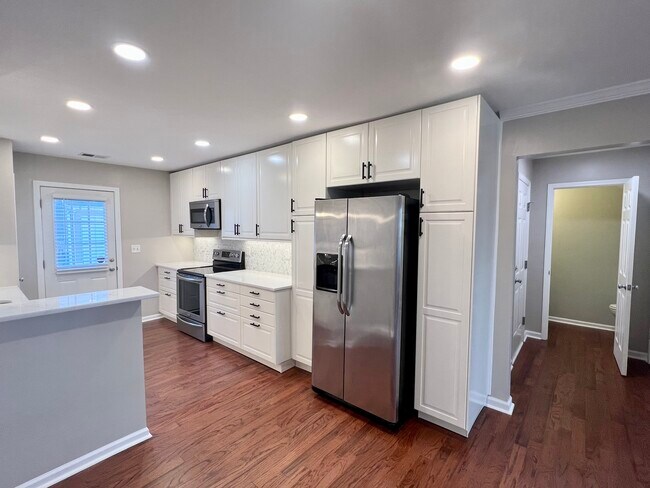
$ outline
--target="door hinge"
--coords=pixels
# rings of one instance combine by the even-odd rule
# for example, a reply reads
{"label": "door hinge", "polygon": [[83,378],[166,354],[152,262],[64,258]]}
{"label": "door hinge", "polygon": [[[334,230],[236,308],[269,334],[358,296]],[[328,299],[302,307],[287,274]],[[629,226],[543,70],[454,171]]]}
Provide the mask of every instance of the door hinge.
{"label": "door hinge", "polygon": [[530,207],[531,209],[532,202],[527,202],[526,207],[527,212],[530,212]]}
{"label": "door hinge", "polygon": [[524,263],[524,269],[527,269],[528,267],[528,260],[525,260]]}
{"label": "door hinge", "polygon": [[526,323],[526,318],[524,315],[522,318],[522,325],[525,325]]}

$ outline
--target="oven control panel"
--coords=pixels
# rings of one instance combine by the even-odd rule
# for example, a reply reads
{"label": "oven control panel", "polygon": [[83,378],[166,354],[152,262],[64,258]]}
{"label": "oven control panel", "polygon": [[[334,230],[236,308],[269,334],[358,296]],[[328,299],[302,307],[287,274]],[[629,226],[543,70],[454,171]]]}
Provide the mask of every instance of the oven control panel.
{"label": "oven control panel", "polygon": [[212,256],[213,260],[222,261],[228,261],[236,263],[241,263],[242,259],[243,252],[235,250],[224,250],[214,249]]}

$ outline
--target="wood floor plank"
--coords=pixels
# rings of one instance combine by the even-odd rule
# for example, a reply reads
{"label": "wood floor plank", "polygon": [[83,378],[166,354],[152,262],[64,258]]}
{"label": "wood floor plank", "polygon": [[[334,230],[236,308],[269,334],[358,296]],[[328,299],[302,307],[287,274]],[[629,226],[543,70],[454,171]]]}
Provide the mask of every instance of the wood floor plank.
{"label": "wood floor plank", "polygon": [[650,365],[631,360],[627,379],[620,376],[612,356],[612,333],[551,324],[548,341],[527,340],[512,370],[512,394],[516,407],[512,417],[484,409],[467,439],[413,417],[397,431],[388,430],[340,404],[314,394],[309,373],[295,369],[280,374],[222,346],[202,343],[176,331],[170,321],[158,320],[144,327],[145,367],[149,429],[155,437],[59,483],[58,487],[248,487],[413,487],[500,486],[505,487],[650,486]]}

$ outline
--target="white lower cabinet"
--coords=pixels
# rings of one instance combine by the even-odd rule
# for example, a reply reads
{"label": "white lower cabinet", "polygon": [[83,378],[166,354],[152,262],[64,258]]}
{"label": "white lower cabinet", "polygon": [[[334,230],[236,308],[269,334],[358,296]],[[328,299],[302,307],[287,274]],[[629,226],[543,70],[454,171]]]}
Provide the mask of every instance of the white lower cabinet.
{"label": "white lower cabinet", "polygon": [[159,312],[165,317],[175,322],[176,320],[177,306],[176,283],[176,269],[159,267],[158,270],[159,294]]}
{"label": "white lower cabinet", "polygon": [[292,252],[293,257],[292,266],[293,275],[292,280],[292,356],[300,368],[310,370],[311,366],[312,352],[313,299],[314,265],[314,217],[310,216],[294,217],[294,228]]}
{"label": "white lower cabinet", "polygon": [[291,289],[270,290],[256,286],[255,283],[234,283],[215,277],[208,277],[207,282],[207,329],[214,341],[235,350],[276,370],[282,372],[294,366],[294,362],[291,358]]}

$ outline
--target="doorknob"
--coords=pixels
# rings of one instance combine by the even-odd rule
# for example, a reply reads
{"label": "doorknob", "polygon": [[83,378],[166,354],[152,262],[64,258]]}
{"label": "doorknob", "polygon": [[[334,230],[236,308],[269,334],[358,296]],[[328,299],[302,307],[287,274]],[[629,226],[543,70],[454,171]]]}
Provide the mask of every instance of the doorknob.
{"label": "doorknob", "polygon": [[113,262],[116,260],[114,258],[110,258],[109,261],[109,262]]}
{"label": "doorknob", "polygon": [[625,289],[628,287],[625,285],[618,284],[617,287],[619,289]]}
{"label": "doorknob", "polygon": [[637,290],[639,289],[639,287],[638,285],[634,285],[628,284],[626,288],[628,291]]}
{"label": "doorknob", "polygon": [[522,280],[520,279],[515,279],[515,284],[520,283],[522,283]]}
{"label": "doorknob", "polygon": [[112,272],[115,271],[116,268],[112,267],[110,267],[109,270],[110,271]]}

